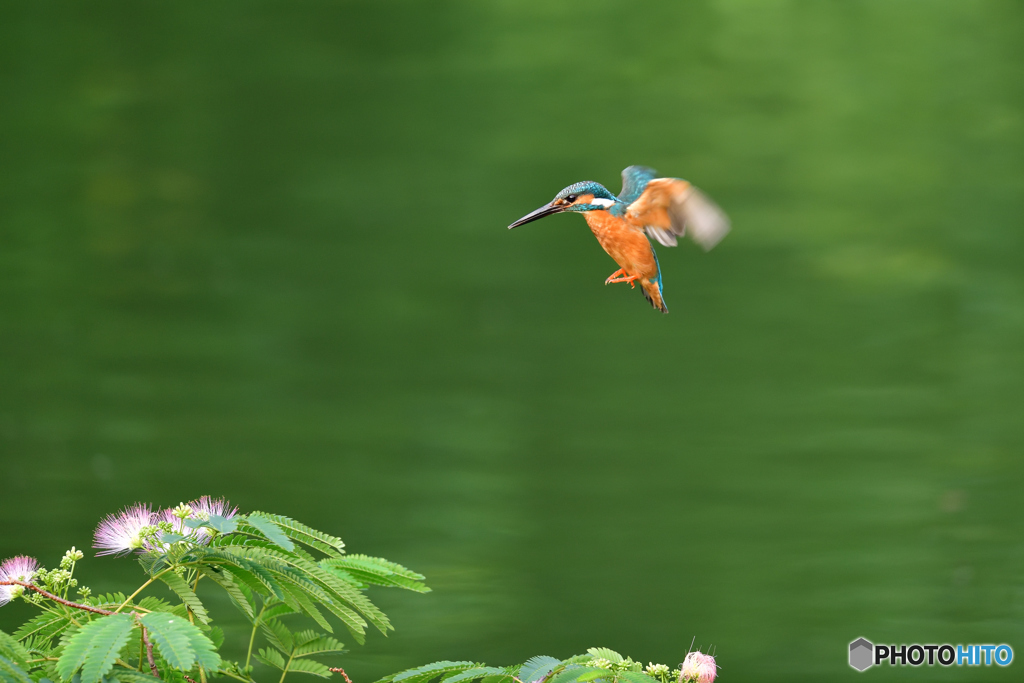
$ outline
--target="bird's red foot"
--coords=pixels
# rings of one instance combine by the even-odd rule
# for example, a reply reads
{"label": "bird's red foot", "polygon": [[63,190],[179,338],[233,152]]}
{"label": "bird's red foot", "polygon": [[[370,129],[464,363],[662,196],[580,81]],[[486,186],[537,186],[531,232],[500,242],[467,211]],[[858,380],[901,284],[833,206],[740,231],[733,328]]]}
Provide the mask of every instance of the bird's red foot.
{"label": "bird's red foot", "polygon": [[630,283],[631,288],[635,288],[635,281],[641,277],[637,275],[627,276],[624,270],[620,268],[605,280],[605,284],[625,282]]}
{"label": "bird's red foot", "polygon": [[620,268],[608,277],[605,282],[606,285],[611,283],[615,281],[620,276],[626,275],[624,269]]}

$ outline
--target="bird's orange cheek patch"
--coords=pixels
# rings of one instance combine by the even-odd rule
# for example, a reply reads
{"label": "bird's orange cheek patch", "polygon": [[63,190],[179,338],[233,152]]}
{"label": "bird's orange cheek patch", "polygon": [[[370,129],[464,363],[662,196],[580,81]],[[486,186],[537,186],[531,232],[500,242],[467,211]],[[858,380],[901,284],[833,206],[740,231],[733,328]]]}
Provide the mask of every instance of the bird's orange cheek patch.
{"label": "bird's orange cheek patch", "polygon": [[594,194],[584,194],[578,196],[576,200],[573,204],[578,205],[586,204],[590,204],[594,198]]}

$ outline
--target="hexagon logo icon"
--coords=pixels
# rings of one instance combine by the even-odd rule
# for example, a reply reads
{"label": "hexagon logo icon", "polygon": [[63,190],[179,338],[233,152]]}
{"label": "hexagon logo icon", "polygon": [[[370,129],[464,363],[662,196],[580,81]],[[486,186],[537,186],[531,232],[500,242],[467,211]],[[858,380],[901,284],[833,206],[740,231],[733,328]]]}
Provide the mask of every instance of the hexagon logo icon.
{"label": "hexagon logo icon", "polygon": [[859,638],[849,644],[849,665],[855,669],[862,672],[873,665],[873,644],[864,638]]}

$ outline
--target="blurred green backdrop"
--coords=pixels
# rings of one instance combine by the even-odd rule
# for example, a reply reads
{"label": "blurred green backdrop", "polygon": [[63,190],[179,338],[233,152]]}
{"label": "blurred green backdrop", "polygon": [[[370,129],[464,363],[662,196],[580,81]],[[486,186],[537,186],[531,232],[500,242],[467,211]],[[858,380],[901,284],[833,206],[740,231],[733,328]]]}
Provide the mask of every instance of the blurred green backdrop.
{"label": "blurred green backdrop", "polygon": [[[604,644],[646,660],[679,662],[691,642],[717,646],[722,680],[851,680],[846,645],[860,635],[878,642],[1008,642],[1024,654],[1024,385],[1024,6],[1015,2],[594,1],[386,2],[7,3],[0,24],[0,516],[0,557],[25,552],[52,564],[69,545],[87,546],[98,517],[139,499],[166,506],[207,493],[288,515],[344,537],[352,549],[396,560],[427,573],[433,594],[378,594],[398,630],[354,649],[345,666],[356,681],[439,658],[512,662]],[[636,162],[695,181],[732,214],[735,231],[710,255],[688,244],[660,251],[671,315],[654,313],[637,290],[601,284],[614,267],[578,216],[560,216],[509,233],[504,227],[572,182],[592,178],[618,191],[620,168]],[[1005,669],[874,670],[875,680],[1011,680],[1024,664]],[[130,560],[98,559],[82,565],[84,581],[104,591],[139,575]],[[10,628],[28,609],[17,604],[0,610],[0,628]],[[215,616],[236,619],[227,604],[214,604]]]}

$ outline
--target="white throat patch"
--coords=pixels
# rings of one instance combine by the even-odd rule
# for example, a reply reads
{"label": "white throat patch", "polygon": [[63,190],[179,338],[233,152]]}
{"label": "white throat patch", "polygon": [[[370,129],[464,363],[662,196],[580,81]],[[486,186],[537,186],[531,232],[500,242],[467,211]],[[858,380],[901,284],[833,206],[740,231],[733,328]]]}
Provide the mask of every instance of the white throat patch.
{"label": "white throat patch", "polygon": [[588,203],[606,208],[615,204],[614,200],[607,199],[603,198],[594,198]]}

